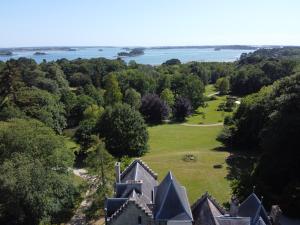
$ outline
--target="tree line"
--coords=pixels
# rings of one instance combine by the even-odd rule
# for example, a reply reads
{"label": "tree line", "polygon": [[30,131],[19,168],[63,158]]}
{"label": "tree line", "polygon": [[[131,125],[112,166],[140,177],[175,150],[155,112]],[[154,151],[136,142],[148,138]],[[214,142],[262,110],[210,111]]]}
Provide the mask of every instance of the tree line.
{"label": "tree line", "polygon": [[[102,58],[69,60],[65,59],[37,64],[34,60],[25,58],[13,59],[0,63],[0,167],[3,172],[0,176],[0,189],[3,196],[0,202],[0,224],[41,224],[58,223],[71,214],[79,195],[79,190],[74,186],[70,169],[75,161],[82,160],[96,173],[105,170],[108,175],[113,163],[107,163],[117,157],[126,160],[126,156],[141,156],[148,151],[148,139],[147,124],[158,124],[166,120],[181,122],[200,106],[204,106],[207,97],[204,95],[205,85],[214,83],[220,94],[247,95],[284,77],[284,86],[280,81],[275,83],[273,87],[264,88],[258,93],[244,98],[241,105],[231,118],[226,118],[224,131],[219,138],[224,144],[251,147],[261,146],[262,140],[272,140],[272,136],[268,130],[280,125],[265,123],[272,114],[274,121],[285,122],[283,118],[293,108],[286,108],[289,98],[297,107],[299,102],[294,99],[297,87],[289,87],[299,78],[287,77],[296,71],[298,64],[293,60],[254,54],[242,55],[239,61],[231,63],[218,63],[192,62],[183,64],[177,59],[171,59],[159,66],[141,65],[133,61],[127,64],[120,59],[110,60]],[[80,150],[74,153],[66,144],[66,139],[62,134],[68,130],[74,132],[73,138],[80,146]],[[104,185],[98,196],[104,197],[110,181],[109,177],[102,177],[100,184]],[[271,154],[266,150],[262,150],[264,156],[261,160],[277,154]],[[241,181],[234,190],[238,193],[244,193],[238,188],[245,186]],[[98,163],[97,157],[106,161],[105,166]],[[277,105],[282,105],[282,110],[276,114]],[[276,96],[271,94],[275,86],[278,90]],[[286,89],[288,94],[282,95],[280,89]],[[291,150],[291,155],[295,153]]]}

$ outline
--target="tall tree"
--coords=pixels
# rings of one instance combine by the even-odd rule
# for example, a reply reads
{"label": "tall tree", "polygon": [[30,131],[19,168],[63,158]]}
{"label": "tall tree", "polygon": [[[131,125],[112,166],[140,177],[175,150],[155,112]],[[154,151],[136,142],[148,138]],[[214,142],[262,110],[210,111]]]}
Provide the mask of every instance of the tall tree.
{"label": "tall tree", "polygon": [[89,171],[97,175],[100,188],[105,189],[109,188],[112,186],[114,178],[114,158],[109,154],[105,148],[105,145],[103,141],[99,140],[99,138],[95,136],[93,136],[94,141],[94,145],[90,151],[86,160],[86,163],[89,169]]}
{"label": "tall tree", "polygon": [[184,121],[186,117],[190,115],[192,112],[192,108],[191,103],[188,99],[179,97],[176,101],[173,107],[173,116],[176,121],[180,121],[180,122]]}
{"label": "tall tree", "polygon": [[174,104],[175,100],[175,98],[173,92],[168,88],[167,88],[163,90],[160,95],[161,99],[167,103],[170,108],[172,108]]}
{"label": "tall tree", "polygon": [[222,95],[228,94],[230,88],[229,79],[226,77],[222,77],[224,78],[219,78],[216,82],[215,86],[216,88],[220,93]]}
{"label": "tall tree", "polygon": [[130,88],[125,91],[124,102],[130,105],[137,110],[140,108],[141,104],[141,94],[137,92],[137,91],[132,88]]}
{"label": "tall tree", "polygon": [[112,105],[118,103],[122,101],[122,95],[121,90],[119,86],[118,81],[115,75],[114,74],[110,74],[105,77],[105,92],[104,97],[106,105]]}
{"label": "tall tree", "polygon": [[139,112],[135,110],[127,104],[117,104],[111,107],[107,107],[104,112],[96,126],[96,130],[104,140],[106,147],[111,154],[118,157],[126,155],[131,156],[140,156],[144,154],[148,149],[148,134],[146,126],[142,117]]}
{"label": "tall tree", "polygon": [[167,104],[162,100],[161,100],[159,96],[154,94],[147,94],[149,95],[145,95],[142,99],[142,104],[140,110],[140,111],[144,117],[147,123],[161,123],[162,121],[163,120],[168,118],[169,112],[170,110]]}

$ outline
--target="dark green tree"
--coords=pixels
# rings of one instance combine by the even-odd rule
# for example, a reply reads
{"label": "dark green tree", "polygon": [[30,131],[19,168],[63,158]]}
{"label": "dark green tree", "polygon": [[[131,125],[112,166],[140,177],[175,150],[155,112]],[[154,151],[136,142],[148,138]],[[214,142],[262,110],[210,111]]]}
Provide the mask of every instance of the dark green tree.
{"label": "dark green tree", "polygon": [[229,79],[226,77],[222,77],[224,78],[219,78],[216,82],[215,86],[218,91],[219,91],[220,95],[224,95],[228,94],[228,93],[230,89]]}
{"label": "dark green tree", "polygon": [[135,110],[127,104],[117,104],[112,107],[107,107],[96,126],[96,130],[104,140],[106,147],[111,154],[118,157],[126,155],[131,156],[140,156],[144,154],[148,149],[147,140],[148,142],[148,134],[146,126],[142,117],[139,112]]}
{"label": "dark green tree", "polygon": [[52,129],[48,128],[40,122],[32,120],[25,120],[15,119],[10,121],[0,123],[0,140],[1,144],[0,151],[0,168],[2,172],[0,175],[0,190],[2,197],[0,200],[0,224],[25,224],[58,223],[68,215],[70,215],[75,203],[75,198],[79,193],[73,185],[68,169],[72,165],[74,158],[72,151],[65,146],[65,141],[62,137],[55,134]]}
{"label": "dark green tree", "polygon": [[186,117],[190,115],[192,112],[192,108],[191,103],[188,99],[179,97],[178,100],[177,98],[173,107],[173,116],[175,120],[180,122],[184,121]]}

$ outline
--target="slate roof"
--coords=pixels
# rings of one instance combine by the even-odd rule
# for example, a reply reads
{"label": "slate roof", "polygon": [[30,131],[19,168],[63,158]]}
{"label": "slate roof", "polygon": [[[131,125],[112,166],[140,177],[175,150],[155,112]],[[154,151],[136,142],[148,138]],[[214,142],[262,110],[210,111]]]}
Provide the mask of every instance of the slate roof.
{"label": "slate roof", "polygon": [[222,225],[250,225],[251,219],[250,217],[238,217],[222,216],[218,216],[220,217],[216,217],[217,224]]}
{"label": "slate roof", "polygon": [[155,189],[155,213],[154,218],[158,221],[193,221],[193,218],[189,204],[185,188],[183,186],[179,185],[174,176],[169,172],[162,182]]}
{"label": "slate roof", "polygon": [[127,198],[107,198],[105,202],[106,214],[107,217],[111,217],[117,210],[121,208],[121,206],[129,199]]}
{"label": "slate roof", "polygon": [[267,212],[266,211],[258,197],[257,197],[255,193],[253,193],[243,202],[242,202],[239,208],[238,212],[238,216],[243,217],[251,217],[252,219],[251,223],[252,225],[256,225],[260,220],[260,224],[261,222],[260,218],[262,218],[262,219],[266,225],[270,225],[271,224],[268,218]]}
{"label": "slate roof", "polygon": [[214,199],[207,192],[199,198],[192,206],[192,212],[194,220],[194,224],[197,225],[219,225],[218,221],[216,218],[221,216],[225,214],[225,209],[218,204],[215,199]]}
{"label": "slate roof", "polygon": [[157,179],[157,175],[154,171],[149,168],[149,166],[140,159],[136,159],[122,172],[121,177],[122,183],[125,180],[131,179],[132,180],[137,177],[136,176],[134,172],[133,174],[132,172],[137,170],[136,169],[137,164],[142,167],[143,167],[143,169],[147,171],[149,175],[151,175],[155,180]]}
{"label": "slate roof", "polygon": [[[129,191],[133,189],[131,188],[135,188],[137,192],[142,192],[145,197],[144,197],[147,201],[147,203],[150,203],[152,199],[152,192],[154,188],[158,183],[156,179],[157,179],[157,174],[152,171],[144,162],[139,159],[136,159],[122,172],[121,177],[121,183],[123,184],[116,184],[117,192],[117,196],[125,196],[127,195],[121,192],[125,191]],[[135,183],[134,185],[131,183]],[[141,185],[141,187],[137,186]]]}

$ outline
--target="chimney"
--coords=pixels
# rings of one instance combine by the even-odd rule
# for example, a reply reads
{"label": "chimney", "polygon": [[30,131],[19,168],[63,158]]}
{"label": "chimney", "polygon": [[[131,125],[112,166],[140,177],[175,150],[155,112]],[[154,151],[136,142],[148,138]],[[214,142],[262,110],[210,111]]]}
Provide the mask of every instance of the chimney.
{"label": "chimney", "polygon": [[151,192],[151,196],[152,204],[155,204],[155,199],[154,192],[154,188]]}
{"label": "chimney", "polygon": [[280,225],[280,219],[282,212],[279,206],[277,205],[272,205],[270,215],[269,215],[271,219],[273,225]]}
{"label": "chimney", "polygon": [[120,183],[120,174],[121,176],[120,171],[120,162],[116,162],[115,167],[116,182],[116,183]]}
{"label": "chimney", "polygon": [[238,199],[233,196],[231,199],[230,207],[230,211],[229,213],[231,217],[237,217],[238,215],[238,211],[239,205],[237,200]]}

